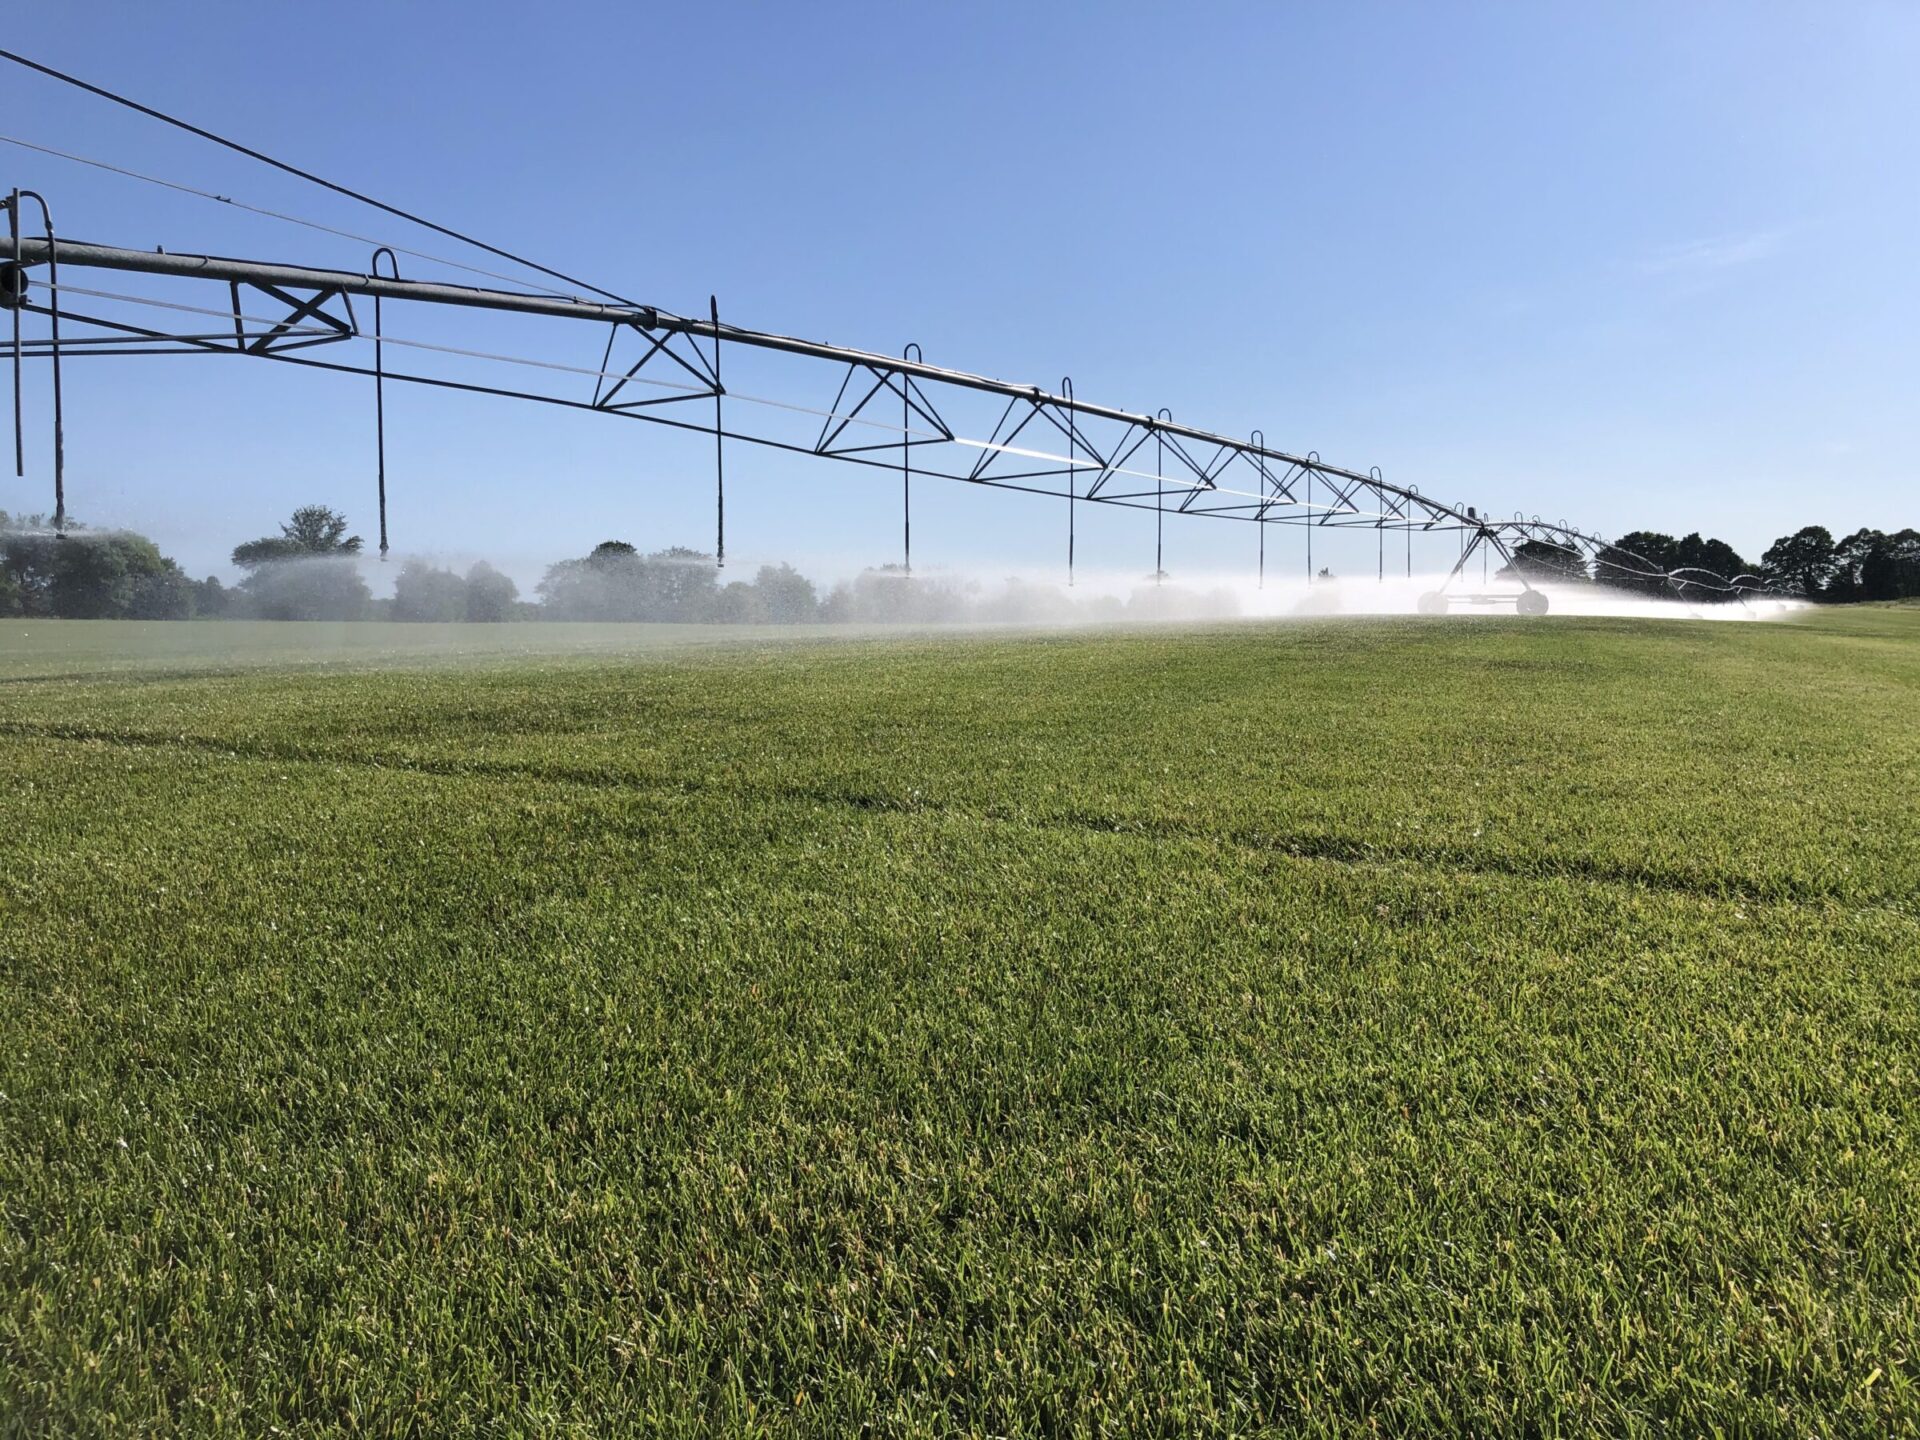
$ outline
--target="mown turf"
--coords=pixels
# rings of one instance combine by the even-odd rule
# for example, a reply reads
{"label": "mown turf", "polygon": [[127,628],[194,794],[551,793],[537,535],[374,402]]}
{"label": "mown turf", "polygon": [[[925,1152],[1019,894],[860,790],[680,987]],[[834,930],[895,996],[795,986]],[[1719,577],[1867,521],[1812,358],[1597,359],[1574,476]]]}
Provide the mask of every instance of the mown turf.
{"label": "mown turf", "polygon": [[683,645],[632,632],[361,632],[279,661],[227,626],[6,626],[0,653],[0,1414],[7,1434],[1190,1434],[1909,1434],[1920,1432],[1920,818],[1920,612],[1861,609],[1778,626],[1621,621],[1316,623],[1201,632]]}

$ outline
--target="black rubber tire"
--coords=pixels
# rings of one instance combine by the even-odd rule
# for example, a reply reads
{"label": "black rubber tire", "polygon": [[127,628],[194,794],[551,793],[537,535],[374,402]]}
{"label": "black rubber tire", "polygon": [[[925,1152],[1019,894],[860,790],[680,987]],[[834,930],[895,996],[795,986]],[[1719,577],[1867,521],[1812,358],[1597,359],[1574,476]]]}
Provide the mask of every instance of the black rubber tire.
{"label": "black rubber tire", "polygon": [[1548,596],[1537,590],[1530,590],[1523,593],[1516,602],[1517,613],[1523,616],[1541,616],[1547,614],[1549,609]]}
{"label": "black rubber tire", "polygon": [[1420,615],[1434,616],[1445,615],[1448,611],[1448,604],[1445,596],[1438,591],[1421,594],[1417,603],[1417,610]]}

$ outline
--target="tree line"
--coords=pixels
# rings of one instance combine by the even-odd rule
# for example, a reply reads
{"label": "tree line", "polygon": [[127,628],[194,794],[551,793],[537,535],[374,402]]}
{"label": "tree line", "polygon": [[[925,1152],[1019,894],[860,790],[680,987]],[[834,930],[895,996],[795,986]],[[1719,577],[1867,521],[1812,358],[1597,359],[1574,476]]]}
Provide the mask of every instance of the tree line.
{"label": "tree line", "polygon": [[[1775,541],[1756,562],[1749,562],[1725,542],[1693,533],[1680,538],[1653,531],[1633,531],[1600,550],[1591,565],[1580,553],[1542,540],[1528,540],[1513,549],[1513,564],[1501,573],[1517,572],[1532,580],[1599,583],[1652,596],[1672,597],[1673,589],[1666,577],[1700,570],[1729,582],[1745,576],[1773,591],[1823,603],[1882,601],[1920,597],[1920,532],[1910,527],[1890,534],[1865,527],[1837,541],[1825,527],[1809,526]],[[1688,587],[1690,597],[1714,598],[1711,588]]]}
{"label": "tree line", "polygon": [[[312,504],[297,509],[277,534],[245,542],[231,553],[244,578],[231,588],[213,576],[194,581],[148,538],[126,531],[91,531],[72,522],[57,535],[42,515],[0,516],[0,616],[156,619],[223,618],[493,623],[528,619],[744,624],[1009,622],[1082,619],[1225,617],[1238,609],[1229,591],[1201,594],[1169,586],[1145,586],[1127,599],[1070,596],[1054,587],[1011,581],[999,592],[983,596],[963,581],[881,565],[823,591],[788,564],[762,566],[752,578],[723,582],[712,555],[678,546],[647,553],[615,539],[547,568],[531,599],[522,599],[513,580],[482,560],[461,572],[412,558],[398,567],[391,598],[375,599],[358,563],[363,543],[338,511]],[[1810,526],[1778,540],[1753,564],[1721,540],[1636,530],[1600,551],[1591,565],[1576,552],[1538,540],[1518,545],[1509,569],[1536,580],[1596,582],[1652,595],[1671,595],[1666,574],[1698,569],[1728,578],[1753,575],[1774,589],[1826,603],[1920,597],[1920,532],[1861,529],[1837,542],[1824,527]]]}
{"label": "tree line", "polygon": [[1024,622],[1081,619],[1228,617],[1238,608],[1230,592],[1151,587],[1126,600],[1105,596],[1072,597],[1053,587],[1014,581],[988,596],[958,578],[911,574],[897,566],[879,566],[823,591],[789,564],[761,566],[751,579],[724,581],[712,555],[678,546],[647,553],[622,540],[604,541],[587,554],[549,566],[531,599],[522,599],[513,580],[482,560],[462,573],[413,558],[398,566],[391,598],[375,599],[361,569],[362,538],[350,532],[346,517],[323,505],[297,509],[277,534],[239,544],[230,558],[245,576],[231,588],[213,576],[195,581],[145,537],[124,531],[92,531],[72,521],[56,536],[43,515],[0,516],[0,615],[69,618],[340,620],[384,619],[398,622],[619,621],[750,624]]}
{"label": "tree line", "polygon": [[71,519],[58,534],[43,514],[12,516],[0,510],[0,616],[145,619],[240,618],[283,620],[347,620],[373,618],[494,621],[516,618],[517,588],[512,580],[482,561],[462,575],[412,561],[400,568],[394,599],[376,602],[358,566],[361,537],[347,534],[346,519],[322,505],[299,508],[277,535],[246,542],[233,550],[233,563],[247,573],[231,588],[214,576],[194,581],[148,538],[126,530],[95,531]]}

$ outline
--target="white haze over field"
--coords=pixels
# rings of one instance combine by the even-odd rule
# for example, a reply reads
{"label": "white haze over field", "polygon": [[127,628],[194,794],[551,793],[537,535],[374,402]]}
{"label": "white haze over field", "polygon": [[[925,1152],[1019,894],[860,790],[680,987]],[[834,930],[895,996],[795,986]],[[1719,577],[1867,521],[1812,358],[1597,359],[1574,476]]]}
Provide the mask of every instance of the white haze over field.
{"label": "white haze over field", "polygon": [[[1447,577],[1441,573],[1372,579],[1269,580],[1263,587],[1249,581],[1233,588],[1248,617],[1417,615],[1420,597],[1440,589]],[[1592,584],[1540,584],[1533,586],[1549,598],[1548,619],[1564,616],[1595,616],[1688,620],[1745,621],[1777,619],[1806,608],[1805,602],[1775,597],[1748,597],[1742,602],[1703,598],[1691,601],[1659,599],[1625,590]],[[1514,601],[1521,592],[1517,583],[1463,577],[1448,588],[1448,618],[1515,615]]]}
{"label": "white haze over field", "polygon": [[[1416,615],[1421,596],[1441,589],[1447,572],[1384,578],[1265,578],[1232,574],[1169,575],[1160,583],[1134,572],[1082,570],[1070,590],[1059,576],[1040,577],[946,569],[914,570],[913,580],[963,589],[978,608],[1011,622],[1093,623]],[[1749,621],[1779,619],[1806,609],[1807,602],[1785,598],[1748,596],[1742,601],[1660,599],[1610,587],[1588,584],[1535,584],[1549,599],[1549,616],[1594,616],[1681,620]],[[1448,618],[1514,615],[1518,583],[1462,577],[1449,588]],[[817,580],[823,598],[835,581]],[[742,565],[737,573],[748,578],[753,570]]]}
{"label": "white haze over field", "polygon": [[[1387,577],[1266,577],[1228,572],[1169,573],[1159,584],[1142,572],[1079,568],[1069,589],[1063,573],[1022,574],[977,567],[916,567],[910,574],[841,560],[797,564],[824,602],[837,585],[857,585],[870,599],[884,596],[889,586],[924,590],[950,595],[970,612],[956,623],[1047,626],[1417,615],[1420,597],[1442,588],[1447,571]],[[1572,616],[1741,622],[1780,619],[1805,610],[1808,602],[1781,597],[1663,599],[1594,584],[1535,584],[1549,599],[1549,618]],[[376,596],[391,594],[391,578],[410,558],[464,572],[475,560],[489,559],[519,583],[522,600],[532,600],[546,564],[526,556],[511,560],[466,553],[396,552],[385,563],[362,555],[362,569]],[[1449,587],[1448,619],[1515,615],[1516,582],[1463,575]],[[718,582],[752,581],[763,564],[780,565],[779,558],[735,555],[717,573]],[[713,562],[688,558],[664,563],[706,568]],[[900,614],[900,623],[927,623],[922,615]]]}
{"label": "white haze over field", "polygon": [[[1015,574],[978,567],[928,567],[906,572],[816,558],[799,566],[823,603],[838,589],[857,592],[856,612],[822,618],[816,624],[835,627],[898,624],[922,629],[994,626],[1057,627],[1416,615],[1421,597],[1441,589],[1446,571],[1387,578],[1270,576],[1200,570],[1155,579],[1136,570],[1080,568],[1070,589],[1063,574]],[[1549,599],[1548,619],[1570,616],[1739,622],[1782,619],[1808,609],[1807,601],[1778,597],[1663,599],[1594,584],[1535,584]],[[410,561],[465,573],[478,561],[490,562],[517,582],[521,601],[532,601],[548,563],[531,555],[504,556],[426,549],[394,552],[386,561],[364,551],[352,561],[375,597],[392,597],[395,578]],[[1464,573],[1448,589],[1448,619],[1514,615],[1518,584]],[[736,556],[714,573],[718,585],[753,581],[763,565],[780,565],[778,557]],[[287,581],[298,581],[309,568],[318,580],[341,561],[334,558],[310,567],[284,561],[279,568]],[[85,543],[131,532],[105,526],[70,531],[63,543]],[[714,570],[709,559],[649,556],[650,563]],[[50,529],[17,527],[9,534],[51,539]]]}

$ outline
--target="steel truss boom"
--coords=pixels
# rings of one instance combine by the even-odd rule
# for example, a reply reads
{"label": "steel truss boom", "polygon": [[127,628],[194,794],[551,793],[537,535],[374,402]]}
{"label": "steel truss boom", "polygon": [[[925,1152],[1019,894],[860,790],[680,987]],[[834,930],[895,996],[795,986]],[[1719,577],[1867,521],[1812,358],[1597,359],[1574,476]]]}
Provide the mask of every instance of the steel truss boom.
{"label": "steel truss boom", "polygon": [[[1041,461],[1061,460],[1060,473],[1093,477],[1096,489],[1126,475],[1245,500],[1246,518],[1280,523],[1371,524],[1425,529],[1480,528],[1476,517],[1378,477],[1181,423],[925,362],[762,331],[656,308],[206,255],[183,254],[23,236],[16,243],[0,236],[0,258],[31,270],[55,258],[64,271],[114,271],[212,282],[289,304],[289,317],[271,339],[181,335],[78,314],[70,303],[59,306],[73,323],[94,324],[123,337],[124,349],[152,353],[160,343],[278,358],[291,346],[281,338],[301,323],[329,331],[299,338],[319,342],[362,336],[357,320],[327,308],[345,297],[363,297],[591,322],[645,334],[652,345],[642,364],[660,354],[687,364],[677,379],[690,388],[684,399],[727,392],[681,340],[760,350],[847,366],[840,399],[853,398],[852,408],[822,412],[830,423],[813,452],[851,460],[853,448],[842,444],[849,423],[907,435],[909,443],[943,442]],[[952,432],[923,393],[930,385],[1005,399],[1011,409],[993,435],[969,439]],[[1160,476],[1124,465],[1146,438],[1159,438],[1175,459],[1177,473]],[[863,406],[885,390],[908,406],[909,425],[888,425]],[[1094,421],[1135,431],[1114,454],[1080,431]],[[1064,457],[1016,443],[1039,420],[1048,442],[1084,452]],[[1230,466],[1250,464],[1258,486],[1242,491],[1223,483]],[[1294,497],[1310,473],[1326,483],[1325,500],[1314,504]],[[995,484],[1004,477],[977,464],[951,477]],[[1387,501],[1378,513],[1363,512],[1351,501],[1364,494]],[[615,408],[606,387],[582,403],[591,408]],[[69,338],[69,353],[103,352],[103,346]],[[1088,494],[1085,498],[1118,502],[1140,496]],[[224,313],[237,322],[251,318],[230,304]],[[1216,507],[1189,501],[1188,512],[1212,513]],[[613,376],[615,391],[638,375]],[[24,309],[49,311],[29,297]],[[899,448],[897,437],[878,448]],[[45,341],[29,353],[47,353]]]}
{"label": "steel truss boom", "polygon": [[[1484,545],[1511,563],[1513,545],[1532,538],[1708,591],[1741,588],[1719,576],[1677,581],[1642,559],[1569,529],[1536,521],[1496,521],[1476,508],[1443,503],[1390,481],[1268,445],[1257,431],[1245,441],[1172,420],[925,362],[737,326],[650,306],[401,278],[386,249],[366,273],[22,235],[16,203],[10,233],[0,234],[0,305],[15,310],[14,358],[201,353],[239,354],[374,378],[379,409],[384,534],[384,382],[389,380],[588,409],[715,436],[721,558],[724,560],[724,445],[727,439],[896,471],[909,507],[913,474],[1082,501],[1254,523],[1386,531],[1461,532],[1464,555]],[[569,365],[431,344],[384,333],[382,307],[399,302],[604,325],[607,335],[598,365]],[[831,368],[813,381],[816,404],[730,391],[720,378],[722,347]],[[574,375],[572,393],[475,382],[447,374],[388,368],[385,346]],[[219,305],[191,305],[89,288],[73,282],[76,272],[120,272],[222,286]],[[368,363],[300,353],[361,340],[373,342]],[[53,322],[48,337],[23,341],[17,328],[21,312],[44,314]],[[355,298],[372,299],[374,326],[370,335],[352,306]],[[133,319],[143,308],[162,310],[175,328]],[[969,406],[992,406],[964,424],[946,418]],[[817,435],[792,433],[794,422],[820,422]],[[213,321],[179,329],[176,314]],[[376,273],[383,253],[393,274]],[[741,420],[743,405],[763,423]]]}

